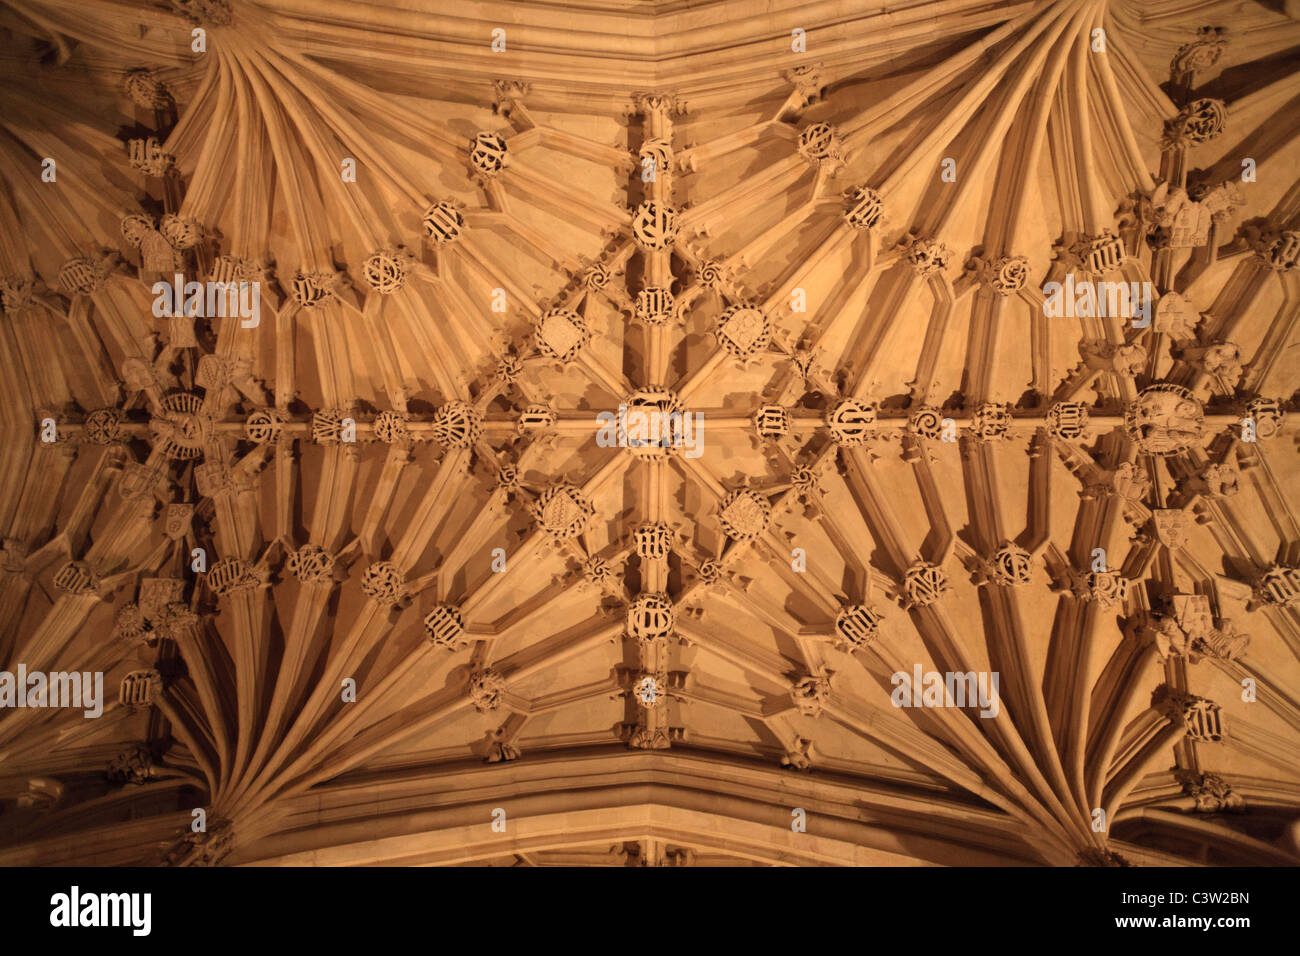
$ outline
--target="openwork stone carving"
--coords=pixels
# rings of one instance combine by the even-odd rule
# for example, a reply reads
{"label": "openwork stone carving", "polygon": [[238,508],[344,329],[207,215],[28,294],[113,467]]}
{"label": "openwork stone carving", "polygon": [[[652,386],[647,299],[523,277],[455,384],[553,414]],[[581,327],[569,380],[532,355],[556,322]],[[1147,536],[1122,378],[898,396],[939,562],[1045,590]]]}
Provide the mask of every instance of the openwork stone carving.
{"label": "openwork stone carving", "polygon": [[295,303],[304,308],[313,308],[337,297],[339,291],[343,284],[343,278],[340,274],[332,272],[305,272],[299,271],[291,282],[290,291]]}
{"label": "openwork stone carving", "polygon": [[638,292],[635,303],[635,315],[637,319],[651,325],[666,325],[676,317],[676,306],[674,298],[669,289],[661,287],[651,287]]}
{"label": "openwork stone carving", "polygon": [[634,237],[641,246],[648,250],[661,250],[669,248],[677,238],[679,228],[676,209],[664,203],[654,200],[645,200],[639,204],[632,218],[632,229]]}
{"label": "openwork stone carving", "polygon": [[139,246],[147,236],[157,232],[153,225],[153,220],[141,212],[131,212],[123,217],[120,227],[122,234],[122,238],[134,246]]}
{"label": "openwork stone carving", "polygon": [[1171,719],[1181,721],[1186,729],[1188,739],[1199,742],[1217,742],[1222,740],[1225,732],[1220,706],[1208,699],[1175,691],[1167,685],[1162,685],[1154,696],[1153,705]]}
{"label": "openwork stone carving", "polygon": [[877,409],[875,405],[852,398],[842,400],[829,410],[826,416],[826,422],[832,438],[837,444],[845,446],[856,446],[865,444],[872,437],[877,418]]}
{"label": "openwork stone carving", "polygon": [[667,139],[657,138],[645,141],[639,151],[640,164],[642,169],[646,168],[645,160],[649,159],[657,177],[671,171],[674,152],[671,144]]}
{"label": "openwork stone carving", "polygon": [[712,587],[720,583],[723,579],[723,568],[715,559],[707,558],[700,562],[696,570],[699,580],[707,587]]}
{"label": "openwork stone carving", "polygon": [[547,429],[555,424],[557,418],[554,411],[549,405],[531,404],[521,410],[519,414],[517,429],[521,434],[526,434],[534,431]]}
{"label": "openwork stone carving", "polygon": [[379,413],[374,420],[373,427],[375,437],[380,441],[386,444],[403,444],[411,442],[411,436],[408,426],[409,416],[392,410],[386,410]]}
{"label": "openwork stone carving", "polygon": [[125,707],[150,706],[161,697],[163,686],[162,676],[157,670],[149,669],[129,672],[123,677],[119,689],[119,702]]}
{"label": "openwork stone carving", "polygon": [[397,565],[387,561],[378,561],[368,566],[363,573],[361,580],[361,590],[382,606],[391,607],[401,603],[407,597],[405,573]]}
{"label": "openwork stone carving", "polygon": [[308,543],[289,554],[286,563],[286,569],[301,582],[323,581],[331,579],[335,568],[335,562],[333,556],[319,545]]}
{"label": "openwork stone carving", "polygon": [[800,496],[806,500],[820,491],[820,482],[818,474],[813,468],[805,465],[795,466],[791,473],[790,480],[793,490]]}
{"label": "openwork stone carving", "polygon": [[674,452],[686,439],[681,403],[673,391],[656,386],[635,391],[625,399],[626,417],[619,420],[617,439],[620,445],[639,457],[662,457]]}
{"label": "openwork stone carving", "polygon": [[129,162],[133,168],[155,178],[167,175],[174,162],[174,157],[164,151],[156,137],[130,139],[127,143]]}
{"label": "openwork stone carving", "polygon": [[460,237],[465,225],[464,215],[449,202],[440,201],[430,206],[423,215],[422,222],[425,235],[439,245],[456,241]]}
{"label": "openwork stone carving", "polygon": [[150,425],[155,437],[156,446],[165,456],[178,460],[192,460],[202,456],[206,445],[213,436],[213,420],[205,411],[202,398],[192,393],[184,392],[165,396],[159,404],[159,414],[151,419]]}
{"label": "openwork stone carving", "polygon": [[[57,280],[60,287],[67,295],[77,294],[92,295],[100,289],[108,275],[107,263],[84,257],[69,259],[61,268]],[[6,311],[10,310],[7,304]]]}
{"label": "openwork stone carving", "polygon": [[496,368],[496,374],[501,381],[508,383],[516,381],[523,371],[523,363],[516,354],[508,353],[501,356],[498,360]]}
{"label": "openwork stone carving", "polygon": [[571,538],[583,533],[594,510],[582,491],[570,483],[561,483],[549,487],[542,492],[534,506],[535,517],[541,527],[556,538]]}
{"label": "openwork stone carving", "polygon": [[82,434],[87,442],[98,445],[108,445],[118,440],[121,435],[121,414],[116,408],[102,408],[95,410],[88,414],[85,420]]}
{"label": "openwork stone carving", "polygon": [[77,561],[70,561],[62,566],[52,580],[57,589],[73,596],[82,596],[96,593],[100,583],[98,576],[88,563]]}
{"label": "openwork stone carving", "polygon": [[1254,588],[1254,599],[1257,604],[1278,607],[1290,607],[1300,601],[1300,568],[1280,566],[1274,566],[1263,573],[1258,579]]}
{"label": "openwork stone carving", "polygon": [[698,266],[696,274],[700,284],[706,288],[717,291],[724,291],[732,281],[729,269],[721,262],[716,260],[710,260],[702,263]]}
{"label": "openwork stone carving", "polygon": [[605,288],[613,278],[613,274],[604,263],[595,262],[584,276],[584,284],[587,289],[594,292]]}
{"label": "openwork stone carving", "polygon": [[575,358],[578,353],[590,340],[590,333],[585,321],[578,314],[566,309],[552,309],[541,318],[536,326],[535,340],[538,351],[561,362],[568,362]]}
{"label": "openwork stone carving", "polygon": [[1279,399],[1257,398],[1250,401],[1246,407],[1246,416],[1254,422],[1255,438],[1260,439],[1268,439],[1276,436],[1281,428],[1283,420],[1283,412]]}
{"label": "openwork stone carving", "polygon": [[311,427],[313,442],[320,444],[337,444],[342,441],[345,419],[349,418],[347,409],[334,408],[317,410],[313,415]]}
{"label": "openwork stone carving", "polygon": [[1256,251],[1258,256],[1269,268],[1279,272],[1293,272],[1300,266],[1300,231],[1285,231],[1258,245]]}
{"label": "openwork stone carving", "polygon": [[931,407],[921,407],[910,418],[908,426],[909,431],[918,438],[933,440],[941,439],[943,427],[943,417],[939,409]]}
{"label": "openwork stone carving", "polygon": [[587,583],[602,591],[612,588],[616,583],[616,576],[614,570],[607,561],[597,555],[592,555],[581,566],[580,573]]}
{"label": "openwork stone carving", "polygon": [[720,505],[718,514],[724,533],[733,540],[749,540],[758,536],[766,529],[771,517],[771,505],[767,498],[746,489],[731,492]]}
{"label": "openwork stone carving", "polygon": [[672,549],[672,534],[667,525],[662,522],[643,524],[633,531],[633,541],[635,553],[643,559],[658,560],[666,558]]}
{"label": "openwork stone carving", "polygon": [[842,157],[843,144],[838,132],[827,123],[815,123],[805,128],[800,134],[797,147],[800,154],[807,160],[815,164],[840,161]]}
{"label": "openwork stone carving", "polygon": [[1003,586],[1016,586],[1030,584],[1032,579],[1033,563],[1031,553],[1011,542],[1007,542],[995,553],[992,560],[993,580]]}
{"label": "openwork stone carving", "polygon": [[1006,404],[986,403],[981,405],[975,410],[970,427],[972,434],[978,441],[987,442],[1006,438],[1008,430],[1012,422],[1012,418]]}
{"label": "openwork stone carving", "polygon": [[1002,296],[1009,296],[1017,293],[1023,289],[1029,277],[1029,262],[1024,256],[1003,256],[991,263],[987,271],[987,282],[996,293]]}
{"label": "openwork stone carving", "polygon": [[772,404],[762,406],[755,412],[753,420],[756,433],[763,438],[779,438],[788,434],[790,429],[790,419],[788,411],[784,406]]}
{"label": "openwork stone carving", "polygon": [[1227,115],[1226,107],[1222,100],[1208,98],[1201,98],[1192,101],[1182,108],[1177,116],[1166,125],[1165,147],[1195,145],[1210,141],[1222,134],[1226,123]]}
{"label": "openwork stone carving", "polygon": [[505,492],[509,495],[516,493],[519,489],[519,478],[518,469],[512,465],[502,465],[497,472],[497,487]]}
{"label": "openwork stone carving", "polygon": [[1090,571],[1085,578],[1085,596],[1105,609],[1123,605],[1128,596],[1130,582],[1118,570],[1108,569],[1104,571]]}
{"label": "openwork stone carving", "polygon": [[750,359],[766,350],[771,341],[772,330],[770,321],[760,309],[744,305],[732,305],[722,312],[717,324],[717,335],[720,343],[729,353],[744,361]]}
{"label": "openwork stone carving", "polygon": [[435,415],[433,432],[436,439],[449,448],[470,448],[478,441],[482,434],[482,417],[473,406],[463,401],[453,400],[440,407]]}
{"label": "openwork stone carving", "polygon": [[252,566],[238,558],[231,557],[219,560],[210,567],[206,577],[206,582],[214,594],[219,597],[225,597],[239,592],[252,590],[264,585],[263,576]]}
{"label": "openwork stone carving", "polygon": [[249,415],[245,423],[245,433],[248,439],[259,444],[273,444],[278,441],[281,435],[284,422],[284,414],[277,409],[268,407],[258,409]]}
{"label": "openwork stone carving", "polygon": [[386,249],[375,252],[363,263],[363,275],[368,285],[378,293],[386,295],[399,291],[404,285],[407,275],[410,257],[403,250],[393,249]]}
{"label": "openwork stone carving", "polygon": [[1129,436],[1146,453],[1161,456],[1174,455],[1189,448],[1201,439],[1204,427],[1204,412],[1201,405],[1185,387],[1166,382],[1160,382],[1142,390],[1125,411],[1125,428]]}
{"label": "openwork stone carving", "polygon": [[1208,596],[1195,594],[1175,594],[1173,598],[1171,607],[1164,611],[1152,615],[1144,629],[1154,640],[1161,657],[1187,657],[1195,663],[1194,642],[1212,628],[1212,616]]}
{"label": "openwork stone carving", "polygon": [[835,624],[836,642],[841,648],[856,650],[867,646],[877,637],[882,617],[876,609],[866,604],[854,604],[845,607],[838,613]]}
{"label": "openwork stone carving", "polygon": [[1100,275],[1118,269],[1128,257],[1122,240],[1110,229],[1103,229],[1101,233],[1095,237],[1081,236],[1070,246],[1070,253],[1084,272],[1090,275]]}
{"label": "openwork stone carving", "polygon": [[209,281],[230,283],[249,282],[258,281],[265,273],[264,267],[256,261],[232,255],[223,255],[216,258],[210,273],[207,277]]}
{"label": "openwork stone carving", "polygon": [[924,607],[934,603],[949,589],[949,583],[946,575],[940,567],[924,562],[919,562],[911,567],[905,575],[904,588],[910,607]]}
{"label": "openwork stone carving", "polygon": [[483,176],[493,178],[500,174],[509,163],[509,159],[506,141],[500,135],[482,130],[469,143],[469,160],[472,167]]}
{"label": "openwork stone carving", "polygon": [[130,644],[149,641],[154,637],[152,633],[152,624],[147,618],[136,602],[128,602],[121,607],[116,615],[112,635],[113,639],[122,641]]}
{"label": "openwork stone carving", "polygon": [[1047,428],[1052,437],[1062,440],[1075,440],[1083,437],[1087,430],[1089,413],[1086,404],[1079,402],[1059,402],[1052,405],[1047,414]]}
{"label": "openwork stone carving", "polygon": [[864,186],[851,189],[846,195],[847,203],[844,216],[849,225],[856,229],[868,229],[876,227],[882,220],[884,210],[882,197],[873,189]]}
{"label": "openwork stone carving", "polygon": [[169,213],[162,216],[159,225],[159,231],[168,242],[175,248],[181,250],[192,248],[202,242],[204,237],[204,230],[201,224],[192,220],[184,219],[174,214]]}
{"label": "openwork stone carving", "polygon": [[423,620],[423,625],[429,640],[436,646],[453,651],[461,649],[466,645],[465,636],[465,629],[461,613],[457,607],[446,604],[440,604],[435,606]]}
{"label": "openwork stone carving", "polygon": [[665,639],[672,635],[675,622],[675,612],[672,602],[666,594],[646,592],[638,595],[628,607],[626,623],[629,635],[640,641],[647,643]]}
{"label": "openwork stone carving", "polygon": [[495,711],[500,707],[505,690],[505,680],[499,673],[490,669],[475,670],[469,679],[468,692],[470,699],[479,713],[487,713]]}
{"label": "openwork stone carving", "polygon": [[209,354],[199,358],[195,372],[195,384],[213,393],[238,382],[245,382],[251,375],[251,359]]}

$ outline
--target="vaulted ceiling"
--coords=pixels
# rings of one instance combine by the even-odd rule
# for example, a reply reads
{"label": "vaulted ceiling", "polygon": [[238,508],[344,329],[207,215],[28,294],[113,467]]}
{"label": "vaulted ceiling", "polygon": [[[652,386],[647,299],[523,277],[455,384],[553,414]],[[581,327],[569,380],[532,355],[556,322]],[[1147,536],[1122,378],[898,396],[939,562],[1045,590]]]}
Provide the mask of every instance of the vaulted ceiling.
{"label": "vaulted ceiling", "polygon": [[[0,668],[105,673],[104,715],[54,708],[0,709],[0,863],[581,864],[1294,864],[1300,861],[1300,541],[1296,414],[1300,299],[1300,22],[1292,5],[1178,0],[900,3],[590,2],[5,0],[0,6],[0,364]],[[895,707],[892,674],[997,673],[1000,707]],[[256,282],[258,316],[159,315],[156,281]],[[1068,279],[1153,289],[1151,319],[1052,313],[1043,288]],[[689,412],[697,446],[609,447],[599,428],[622,405]]]}

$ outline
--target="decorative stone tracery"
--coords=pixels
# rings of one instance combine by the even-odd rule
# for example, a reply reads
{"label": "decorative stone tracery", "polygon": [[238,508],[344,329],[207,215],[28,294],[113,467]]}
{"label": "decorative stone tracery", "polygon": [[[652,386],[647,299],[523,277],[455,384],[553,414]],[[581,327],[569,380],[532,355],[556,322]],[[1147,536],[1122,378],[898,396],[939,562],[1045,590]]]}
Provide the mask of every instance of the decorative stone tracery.
{"label": "decorative stone tracery", "polygon": [[667,249],[675,242],[679,229],[676,209],[662,202],[655,200],[645,200],[637,208],[632,217],[632,230],[634,238],[645,249],[653,251]]}
{"label": "decorative stone tracery", "polygon": [[594,510],[587,498],[576,486],[565,483],[550,486],[544,490],[535,503],[534,513],[540,526],[551,535],[560,539],[571,538],[583,533]]}
{"label": "decorative stone tracery", "polygon": [[877,417],[876,405],[853,398],[848,398],[840,401],[827,411],[826,422],[832,438],[837,444],[845,446],[858,446],[866,444],[872,436]]}
{"label": "decorative stone tracery", "polygon": [[767,498],[752,491],[743,489],[730,493],[720,504],[718,514],[724,533],[734,540],[749,540],[758,536],[765,530],[771,517],[771,505]]}
{"label": "decorative stone tracery", "polygon": [[1174,455],[1197,444],[1202,437],[1204,413],[1201,405],[1185,387],[1162,381],[1143,389],[1125,411],[1125,427],[1129,436],[1146,453],[1161,456]]}

